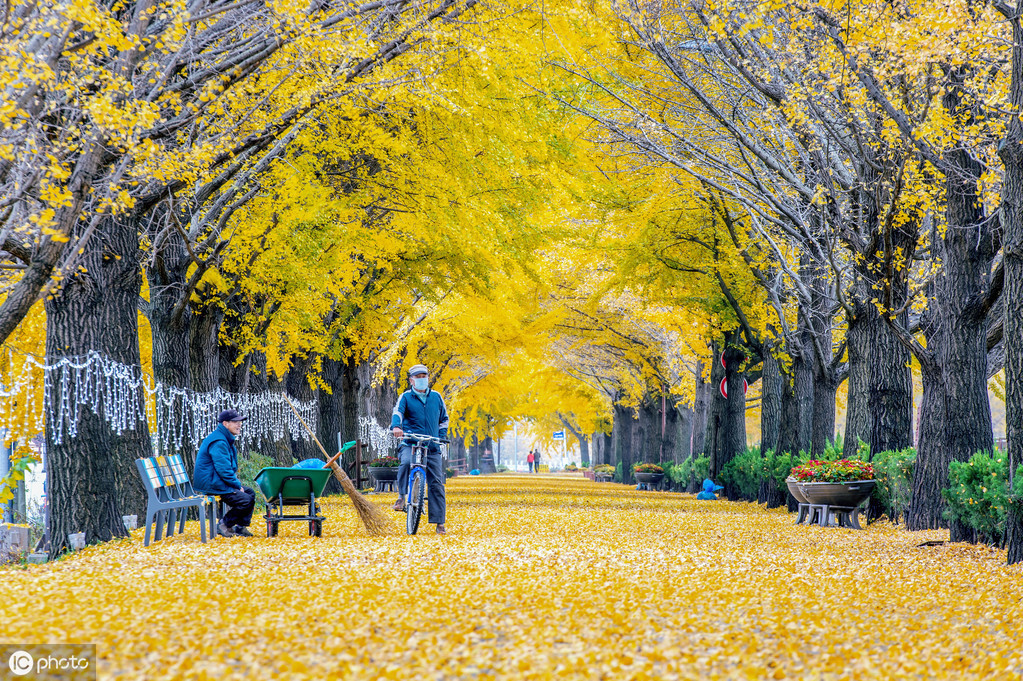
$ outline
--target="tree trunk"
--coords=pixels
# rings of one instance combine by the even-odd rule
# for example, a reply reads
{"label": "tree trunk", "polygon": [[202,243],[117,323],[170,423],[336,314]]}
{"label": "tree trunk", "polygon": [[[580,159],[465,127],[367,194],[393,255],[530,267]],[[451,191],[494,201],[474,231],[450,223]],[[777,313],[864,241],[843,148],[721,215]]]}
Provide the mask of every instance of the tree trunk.
{"label": "tree trunk", "polygon": [[794,431],[796,436],[795,451],[811,453],[812,443],[814,406],[814,374],[813,361],[808,355],[808,350],[802,350],[793,357],[793,392],[795,411],[795,418]]}
{"label": "tree trunk", "polygon": [[[999,154],[1006,168],[1001,195],[1001,225],[1003,229],[1003,265],[1004,269],[1003,322],[1007,451],[1010,494],[1016,476],[1022,473],[1016,469],[1023,460],[1023,124],[1020,120],[1020,112],[1023,108],[1023,34],[1018,13],[1009,17],[1013,34],[1011,90],[1011,110],[1005,135],[999,147]],[[1008,564],[1023,562],[1023,500],[1011,496],[1006,519],[1006,541]]]}
{"label": "tree trunk", "polygon": [[703,363],[699,362],[694,372],[695,383],[691,451],[695,457],[706,452],[706,436],[708,423],[709,405],[713,397],[711,384],[703,380]]}
{"label": "tree trunk", "polygon": [[[218,305],[208,304],[201,307],[194,315],[190,329],[189,350],[189,377],[191,389],[196,392],[213,392],[219,387],[220,360],[218,336],[224,316],[223,310]],[[216,423],[210,423],[212,428]]]}
{"label": "tree trunk", "polygon": [[634,447],[633,436],[635,421],[632,414],[632,410],[615,403],[613,407],[614,420],[612,436],[614,441],[613,449],[614,453],[614,459],[611,464],[617,466],[621,463],[622,471],[622,482],[626,484],[634,484],[634,478],[632,468],[634,462],[633,453]]}
{"label": "tree trunk", "polygon": [[[913,386],[910,364],[910,352],[897,339],[887,324],[879,318],[872,337],[870,367],[869,410],[870,435],[868,441],[872,452],[895,451],[909,447],[912,441]],[[906,326],[908,318],[904,313],[898,322]]]}
{"label": "tree trunk", "polygon": [[[946,173],[946,228],[943,235],[936,230],[931,239],[943,266],[932,283],[934,298],[940,303],[931,307],[924,330],[928,346],[920,359],[923,369],[924,403],[912,498],[906,525],[911,530],[939,527],[942,523],[943,502],[939,492],[948,485],[948,466],[951,461],[965,461],[978,451],[991,449],[993,442],[990,408],[987,391],[986,300],[991,284],[988,277],[991,262],[997,250],[997,235],[992,232],[991,220],[984,216],[977,185],[983,167],[963,150],[948,152],[951,166]],[[952,541],[968,541],[972,535],[962,523],[951,522],[950,531]]]}
{"label": "tree trunk", "polygon": [[[153,373],[156,381],[167,386],[188,390],[191,384],[190,375],[189,348],[191,325],[191,310],[187,304],[179,306],[187,280],[187,271],[191,261],[184,240],[176,230],[168,230],[167,235],[153,254],[151,266],[146,269],[150,296],[148,317],[151,329]],[[170,433],[161,433],[157,442],[161,454],[176,453],[182,455],[186,471],[191,472],[194,467],[196,444],[187,439],[179,443],[169,440]],[[182,398],[178,396],[166,409],[166,422],[175,422],[187,417]],[[167,214],[161,209],[152,218]],[[165,409],[159,403],[157,409]]]}
{"label": "tree trunk", "polygon": [[846,335],[848,358],[847,408],[843,447],[843,456],[849,459],[856,455],[859,441],[870,442],[871,436],[871,406],[869,402],[872,378],[871,363],[872,332],[874,325],[884,325],[873,304],[857,300],[854,304],[854,315],[847,320],[847,331]]}
{"label": "tree trunk", "polygon": [[818,374],[814,388],[814,396],[812,418],[812,451],[815,456],[822,454],[827,444],[834,440],[835,432],[836,394],[838,386],[838,378],[830,368],[825,367],[822,373]]}
{"label": "tree trunk", "polygon": [[765,348],[761,385],[762,394],[761,407],[761,452],[778,451],[781,416],[781,401],[783,386],[783,380],[779,363],[769,348]]}
{"label": "tree trunk", "polygon": [[[89,544],[127,535],[121,516],[127,514],[145,515],[146,495],[133,460],[152,455],[148,426],[144,418],[134,423],[134,429],[115,434],[102,416],[83,406],[80,411],[76,438],[65,432],[61,442],[53,442],[54,424],[47,418],[50,557],[62,554],[68,545],[67,534],[84,532]],[[134,219],[107,218],[85,246],[79,261],[80,270],[63,281],[61,289],[45,301],[47,361],[53,363],[63,357],[82,357],[92,350],[129,367],[140,378],[141,370],[137,320],[141,278],[138,225]],[[55,375],[52,398],[60,401],[61,381]]]}

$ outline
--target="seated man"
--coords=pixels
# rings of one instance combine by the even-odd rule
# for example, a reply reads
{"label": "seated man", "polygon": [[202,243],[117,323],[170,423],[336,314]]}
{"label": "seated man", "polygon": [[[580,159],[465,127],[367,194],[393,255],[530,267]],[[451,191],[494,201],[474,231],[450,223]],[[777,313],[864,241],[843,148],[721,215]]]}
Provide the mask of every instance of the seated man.
{"label": "seated man", "polygon": [[716,492],[722,490],[723,486],[716,485],[711,479],[705,479],[703,482],[703,490],[697,496],[697,500],[717,500]]}
{"label": "seated man", "polygon": [[199,492],[210,495],[217,495],[230,508],[218,524],[218,533],[226,537],[239,536],[254,536],[248,529],[255,504],[255,493],[251,488],[243,487],[237,476],[238,460],[235,438],[240,434],[243,421],[247,418],[235,410],[229,409],[220,413],[217,428],[202,441],[196,456],[193,486]]}

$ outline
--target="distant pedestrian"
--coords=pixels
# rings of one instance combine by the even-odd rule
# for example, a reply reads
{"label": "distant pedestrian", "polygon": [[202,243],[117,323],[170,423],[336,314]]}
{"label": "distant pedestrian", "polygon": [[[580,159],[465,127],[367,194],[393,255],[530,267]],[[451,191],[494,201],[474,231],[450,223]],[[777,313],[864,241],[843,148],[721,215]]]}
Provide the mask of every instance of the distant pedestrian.
{"label": "distant pedestrian", "polygon": [[539,473],[540,471],[541,453],[539,448],[537,447],[534,452],[534,472]]}
{"label": "distant pedestrian", "polygon": [[534,465],[534,455],[532,451],[530,451],[527,456],[526,459],[529,469],[529,473],[533,473]]}

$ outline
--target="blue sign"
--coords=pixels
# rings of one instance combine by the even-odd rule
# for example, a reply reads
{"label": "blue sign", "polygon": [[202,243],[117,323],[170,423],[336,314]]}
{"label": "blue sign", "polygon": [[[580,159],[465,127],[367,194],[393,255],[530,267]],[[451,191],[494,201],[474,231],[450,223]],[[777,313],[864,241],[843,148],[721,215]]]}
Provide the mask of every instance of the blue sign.
{"label": "blue sign", "polygon": [[561,431],[554,431],[552,439],[557,440],[564,440],[565,438],[565,431],[563,430]]}

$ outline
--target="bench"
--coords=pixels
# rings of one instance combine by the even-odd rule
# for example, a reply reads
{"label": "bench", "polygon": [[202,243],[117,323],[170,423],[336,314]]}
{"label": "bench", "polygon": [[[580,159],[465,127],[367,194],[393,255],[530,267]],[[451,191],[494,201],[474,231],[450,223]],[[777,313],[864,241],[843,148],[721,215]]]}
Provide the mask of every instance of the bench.
{"label": "bench", "polygon": [[210,539],[217,536],[217,506],[215,497],[197,493],[192,486],[180,455],[150,457],[134,460],[148,494],[144,545],[149,546],[153,527],[156,541],[162,540],[166,525],[166,536],[172,536],[177,525],[179,533],[183,532],[188,508],[197,507],[199,516],[201,540],[207,543],[207,519]]}

